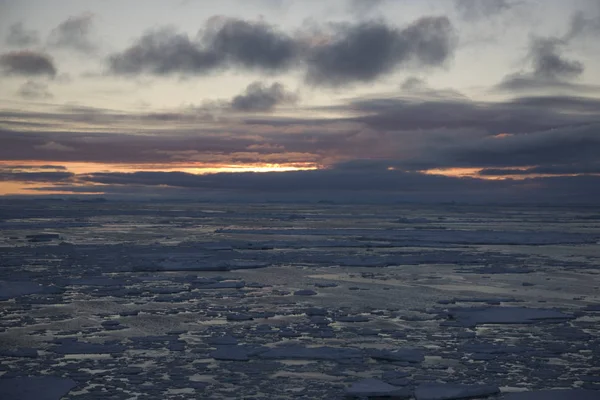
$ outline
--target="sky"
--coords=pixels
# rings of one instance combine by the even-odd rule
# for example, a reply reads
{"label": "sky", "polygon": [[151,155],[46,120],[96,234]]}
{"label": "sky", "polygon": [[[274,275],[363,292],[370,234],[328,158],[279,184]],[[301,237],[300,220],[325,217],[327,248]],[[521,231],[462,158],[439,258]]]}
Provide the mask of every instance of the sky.
{"label": "sky", "polygon": [[600,0],[221,0],[124,1],[108,0],[0,0],[0,195],[90,195],[145,198],[165,197],[194,199],[384,201],[563,202],[600,203]]}

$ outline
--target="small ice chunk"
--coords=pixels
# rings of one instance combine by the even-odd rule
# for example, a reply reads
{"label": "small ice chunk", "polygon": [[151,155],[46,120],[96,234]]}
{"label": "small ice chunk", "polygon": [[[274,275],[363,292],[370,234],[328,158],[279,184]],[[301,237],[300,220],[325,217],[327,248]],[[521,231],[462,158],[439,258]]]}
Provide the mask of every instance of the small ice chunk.
{"label": "small ice chunk", "polygon": [[78,384],[72,379],[49,376],[38,376],[36,377],[26,377],[0,378],[0,398],[7,400],[58,400],[68,393],[72,389]]}
{"label": "small ice chunk", "polygon": [[600,391],[596,391],[579,389],[567,389],[565,390],[550,390],[530,391],[505,394],[502,398],[502,400],[600,400]]}
{"label": "small ice chunk", "polygon": [[356,382],[350,387],[346,389],[346,396],[349,397],[359,398],[372,397],[383,397],[406,398],[410,398],[412,394],[409,389],[394,386],[380,380],[371,378]]}
{"label": "small ice chunk", "polygon": [[501,392],[497,386],[489,385],[470,385],[454,384],[426,383],[417,387],[415,391],[415,396],[417,400],[446,400],[461,399],[478,398],[495,395]]}

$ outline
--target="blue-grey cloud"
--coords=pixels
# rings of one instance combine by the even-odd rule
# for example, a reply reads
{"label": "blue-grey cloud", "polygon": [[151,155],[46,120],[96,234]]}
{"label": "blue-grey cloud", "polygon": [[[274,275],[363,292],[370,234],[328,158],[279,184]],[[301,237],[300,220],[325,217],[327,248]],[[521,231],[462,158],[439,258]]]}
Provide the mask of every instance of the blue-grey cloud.
{"label": "blue-grey cloud", "polygon": [[75,174],[69,172],[63,171],[41,172],[9,172],[0,170],[0,181],[9,181],[32,182],[66,182],[72,180],[75,176]]}
{"label": "blue-grey cloud", "polygon": [[35,100],[53,98],[52,94],[48,91],[48,87],[45,83],[33,81],[30,80],[21,85],[18,92],[19,96],[28,99]]}
{"label": "blue-grey cloud", "polygon": [[136,74],[145,72],[160,75],[177,73],[192,74],[206,74],[220,68],[234,67],[270,71],[282,70],[289,67],[297,55],[298,44],[288,35],[263,22],[251,22],[228,18],[218,18],[210,23],[199,39],[191,39],[188,35],[177,33],[169,29],[164,29],[151,32],[143,36],[132,46],[123,52],[112,55],[109,59],[109,65],[112,72],[118,74]]}
{"label": "blue-grey cloud", "polygon": [[90,38],[94,18],[93,14],[88,13],[77,16],[70,17],[58,25],[49,35],[48,42],[51,46],[61,48],[71,49],[85,53],[91,53],[95,51],[97,47]]}
{"label": "blue-grey cloud", "polygon": [[456,40],[456,33],[447,17],[425,17],[416,21],[404,29],[399,30],[382,22],[366,22],[353,25],[339,27],[331,41],[312,49],[308,57],[308,83],[329,86],[341,86],[358,82],[369,82],[391,72],[399,66],[412,66],[429,67],[442,65],[452,56]]}
{"label": "blue-grey cloud", "polygon": [[462,17],[468,20],[474,20],[491,17],[499,14],[508,10],[517,4],[508,0],[455,0],[454,2],[457,9]]}
{"label": "blue-grey cloud", "polygon": [[219,17],[211,20],[196,40],[169,29],[158,30],[145,34],[132,46],[120,53],[113,54],[108,60],[110,72],[122,75],[148,73],[157,75],[178,74],[206,74],[228,68],[234,68],[271,73],[281,72],[299,68],[307,68],[306,80],[314,85],[335,86],[371,81],[400,67],[434,67],[443,65],[452,56],[456,41],[456,33],[447,17],[426,17],[418,20],[403,29],[398,29],[379,21],[335,26],[328,37],[313,41],[283,32],[263,22],[252,22],[231,18]]}
{"label": "blue-grey cloud", "polygon": [[293,103],[297,100],[297,96],[293,93],[287,91],[283,85],[277,82],[270,85],[266,85],[260,82],[253,82],[246,88],[245,92],[233,98],[231,102],[231,108],[238,111],[250,112],[255,111],[269,111],[278,105],[283,104],[289,104]]}
{"label": "blue-grey cloud", "polygon": [[8,33],[6,37],[6,43],[11,46],[20,47],[28,47],[36,45],[40,43],[40,37],[37,31],[25,28],[24,24],[21,22],[17,22],[9,27]]}
{"label": "blue-grey cloud", "polygon": [[5,74],[10,75],[33,76],[48,76],[53,77],[57,74],[57,70],[53,60],[50,56],[44,53],[22,50],[24,51],[16,51],[3,54],[0,57],[0,67]]}

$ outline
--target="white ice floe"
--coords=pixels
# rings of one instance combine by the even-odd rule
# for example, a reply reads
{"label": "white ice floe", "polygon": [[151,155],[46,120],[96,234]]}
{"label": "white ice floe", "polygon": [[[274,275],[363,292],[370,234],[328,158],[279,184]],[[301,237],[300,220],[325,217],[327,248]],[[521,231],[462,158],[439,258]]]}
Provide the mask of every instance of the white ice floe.
{"label": "white ice floe", "polygon": [[346,389],[346,396],[351,397],[358,398],[381,397],[410,398],[412,395],[411,391],[405,388],[394,386],[374,378],[371,378],[356,382]]}
{"label": "white ice floe", "polygon": [[415,398],[418,400],[450,400],[459,399],[480,398],[494,395],[500,393],[498,386],[488,385],[471,385],[453,384],[431,383],[426,383],[417,387],[415,391]]}

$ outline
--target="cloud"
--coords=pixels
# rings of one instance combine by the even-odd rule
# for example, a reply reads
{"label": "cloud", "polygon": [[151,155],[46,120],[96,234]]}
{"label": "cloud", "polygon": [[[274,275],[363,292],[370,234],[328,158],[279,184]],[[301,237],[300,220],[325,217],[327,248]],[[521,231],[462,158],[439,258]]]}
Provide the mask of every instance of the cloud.
{"label": "cloud", "polygon": [[20,47],[26,47],[33,46],[39,44],[40,40],[38,32],[34,30],[29,30],[25,28],[22,22],[18,22],[10,26],[6,39],[6,43],[11,46]]}
{"label": "cloud", "polygon": [[408,77],[401,83],[400,88],[403,94],[423,99],[446,98],[467,99],[465,95],[456,90],[450,88],[442,89],[435,89],[428,86],[426,81],[420,78],[414,77]]}
{"label": "cloud", "polygon": [[175,73],[203,74],[209,72],[221,64],[222,60],[219,55],[202,49],[198,44],[190,40],[187,35],[176,33],[168,28],[156,31],[150,32],[141,37],[135,44],[123,52],[112,55],[109,59],[110,68],[113,73],[121,75],[137,74],[146,72],[158,75],[165,75]]}
{"label": "cloud", "polygon": [[18,92],[19,96],[23,97],[23,98],[32,100],[35,99],[44,99],[53,98],[52,94],[48,91],[48,87],[46,84],[29,80],[22,85],[21,86]]}
{"label": "cloud", "polygon": [[49,35],[48,42],[52,47],[73,49],[83,53],[91,53],[96,50],[96,46],[90,39],[90,34],[92,29],[94,16],[91,14],[81,14],[83,15],[70,17],[58,25]]}
{"label": "cloud", "polygon": [[568,37],[574,34],[569,32],[564,38],[550,37],[542,38],[538,37],[531,40],[528,53],[525,59],[530,65],[529,71],[508,74],[494,89],[499,90],[520,91],[533,90],[537,91],[548,90],[587,91],[593,91],[599,89],[589,85],[580,85],[574,84],[570,81],[580,76],[586,70],[584,65],[581,61],[567,59],[563,54],[569,43]]}
{"label": "cloud", "polygon": [[179,73],[190,74],[203,74],[233,66],[266,71],[276,71],[290,67],[292,60],[296,57],[297,43],[291,38],[273,27],[262,22],[251,22],[224,17],[211,20],[199,40],[192,40],[187,35],[177,33],[169,29],[164,29],[148,33],[140,38],[135,44],[123,52],[112,55],[109,59],[110,70],[117,74],[136,74],[146,72],[158,75]]}
{"label": "cloud", "polygon": [[544,167],[556,165],[569,165],[582,167],[596,162],[597,156],[600,152],[600,138],[598,134],[600,123],[583,126],[559,128],[548,131],[541,131],[518,135],[512,135],[501,137],[486,137],[445,148],[439,148],[430,154],[431,159],[450,166],[511,167],[534,166]]}
{"label": "cloud", "polygon": [[570,79],[578,76],[582,74],[584,70],[584,66],[581,62],[564,58],[561,53],[561,47],[565,44],[563,41],[553,38],[537,38],[532,41],[532,44],[529,57],[531,58],[533,66],[533,76],[540,79],[555,80]]}
{"label": "cloud", "polygon": [[163,195],[176,194],[197,197],[253,200],[316,201],[322,199],[332,199],[344,202],[360,202],[364,201],[387,202],[410,201],[447,202],[451,200],[477,202],[592,202],[600,193],[600,177],[592,176],[537,178],[518,180],[484,180],[473,178],[461,178],[388,170],[382,162],[379,169],[376,165],[365,169],[336,167],[322,170],[268,173],[225,173],[202,175],[174,172],[99,173],[78,176],[78,181],[89,185],[80,186],[78,190],[92,189],[115,193],[134,193],[152,187],[153,191],[164,190]]}
{"label": "cloud", "polygon": [[255,22],[223,17],[212,17],[196,39],[169,29],[164,29],[147,33],[126,50],[112,55],[108,60],[110,72],[122,75],[148,73],[157,75],[180,74],[206,74],[219,70],[234,68],[270,73],[277,73],[303,67],[307,68],[307,81],[314,85],[335,86],[371,81],[399,67],[434,67],[443,65],[452,55],[456,42],[456,35],[450,21],[445,17],[425,17],[400,30],[380,22],[362,22],[354,25],[334,26],[330,36],[320,39],[291,36],[263,22]]}
{"label": "cloud", "polygon": [[57,70],[51,57],[46,54],[33,51],[24,50],[6,53],[0,56],[0,66],[5,74],[10,75],[35,76],[41,76],[45,75],[53,77],[57,74]]}
{"label": "cloud", "polygon": [[507,0],[455,0],[454,3],[459,13],[464,19],[473,20],[492,17],[504,12],[512,7],[516,4]]}
{"label": "cloud", "polygon": [[0,181],[8,181],[31,182],[43,182],[47,183],[52,182],[66,182],[70,180],[75,177],[75,174],[68,172],[64,171],[62,172],[58,171],[48,172],[15,172],[7,171],[0,169]]}
{"label": "cloud", "polygon": [[363,16],[370,13],[385,4],[389,0],[348,0],[348,8],[350,12],[359,16]]}
{"label": "cloud", "polygon": [[203,38],[208,42],[208,46],[213,52],[220,54],[232,64],[251,69],[266,70],[283,70],[291,66],[292,61],[297,57],[298,45],[294,39],[264,22],[252,22],[230,18],[217,18],[209,27]]}
{"label": "cloud", "polygon": [[412,66],[429,67],[443,65],[452,55],[456,39],[455,32],[447,17],[423,17],[402,30],[398,30],[381,22],[366,22],[355,25],[339,27],[330,42],[314,47],[308,57],[308,82],[316,85],[333,86],[341,86],[358,82],[369,82],[391,72],[399,66]]}
{"label": "cloud", "polygon": [[523,168],[517,169],[513,168],[503,169],[487,168],[480,171],[478,175],[487,176],[523,175],[531,175],[535,174],[546,175],[572,175],[591,174],[600,175],[600,163],[577,163],[575,164],[561,164],[540,166],[528,168]]}
{"label": "cloud", "polygon": [[63,144],[52,141],[39,145],[34,146],[35,149],[40,150],[57,152],[70,152],[75,150],[73,147],[67,146]]}
{"label": "cloud", "polygon": [[600,34],[600,16],[590,17],[586,16],[583,11],[579,11],[574,14],[571,19],[570,23],[569,30],[564,36],[564,41],[570,41],[574,39],[585,37],[593,37]]}
{"label": "cloud", "polygon": [[269,86],[259,82],[252,82],[246,89],[244,93],[234,97],[231,103],[231,108],[238,111],[269,111],[280,104],[288,104],[293,103],[297,100],[297,96],[293,93],[286,91],[284,86],[278,82],[274,83]]}

